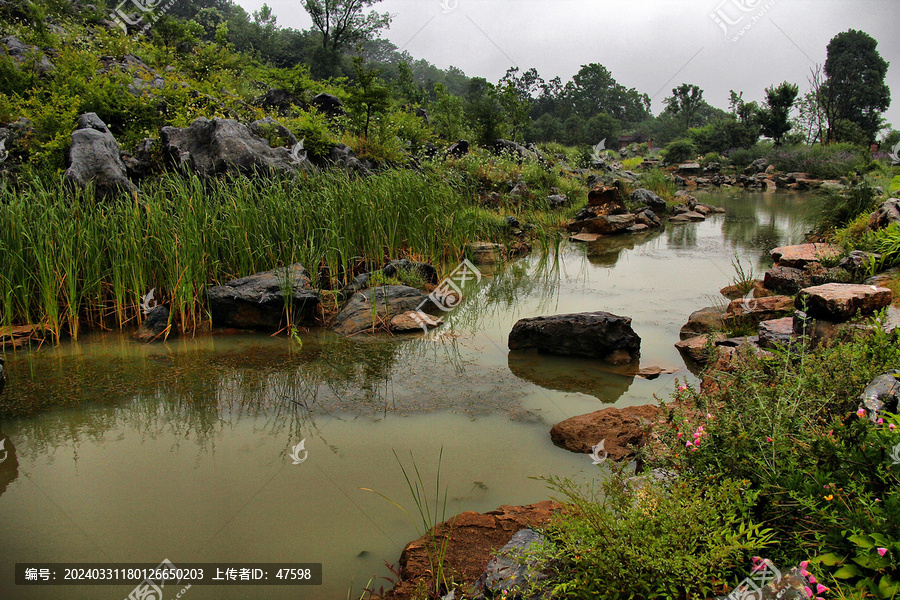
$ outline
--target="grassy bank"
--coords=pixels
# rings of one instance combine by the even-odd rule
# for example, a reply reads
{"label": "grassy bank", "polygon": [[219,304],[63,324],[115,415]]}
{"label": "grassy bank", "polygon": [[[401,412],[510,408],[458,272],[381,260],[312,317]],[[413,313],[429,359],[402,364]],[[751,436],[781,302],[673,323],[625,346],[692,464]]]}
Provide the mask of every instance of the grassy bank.
{"label": "grassy bank", "polygon": [[367,266],[379,266],[387,258],[412,257],[436,263],[458,261],[468,241],[499,236],[498,219],[474,207],[467,184],[406,170],[391,170],[366,179],[354,179],[336,171],[302,179],[236,179],[207,181],[172,174],[143,187],[143,195],[100,203],[88,192],[76,191],[59,180],[36,180],[17,189],[0,186],[0,251],[6,264],[0,275],[0,324],[44,324],[57,336],[67,333],[76,337],[81,327],[117,327],[137,325],[141,297],[155,287],[155,298],[170,303],[176,324],[187,331],[206,319],[203,292],[208,285],[294,262],[305,264],[318,288],[336,287]]}

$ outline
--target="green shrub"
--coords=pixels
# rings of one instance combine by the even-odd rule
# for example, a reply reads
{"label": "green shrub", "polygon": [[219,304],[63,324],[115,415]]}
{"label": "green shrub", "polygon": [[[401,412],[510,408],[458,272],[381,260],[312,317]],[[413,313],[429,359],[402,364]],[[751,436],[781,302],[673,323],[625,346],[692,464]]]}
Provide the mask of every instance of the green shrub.
{"label": "green shrub", "polygon": [[714,487],[706,487],[683,478],[662,484],[650,475],[637,482],[627,480],[620,470],[602,483],[599,490],[579,486],[566,479],[548,478],[551,488],[562,494],[565,511],[546,531],[548,541],[542,550],[556,567],[555,577],[551,576],[556,597],[617,599],[648,598],[707,598],[730,589],[750,571],[749,557],[767,546],[772,534],[750,519],[749,514],[758,496],[742,482],[722,480]]}
{"label": "green shrub", "polygon": [[671,142],[666,146],[662,153],[667,164],[676,164],[685,162],[694,158],[697,156],[697,149],[695,145],[691,140],[685,139],[679,139]]}
{"label": "green shrub", "polygon": [[864,214],[868,214],[875,210],[879,204],[880,198],[875,187],[867,180],[853,183],[848,189],[839,192],[830,190],[820,193],[810,205],[809,209],[811,220],[817,221],[816,230],[821,233],[827,232],[845,226]]}
{"label": "green shrub", "polygon": [[673,200],[677,187],[674,177],[670,173],[658,168],[653,168],[642,174],[639,181],[641,186],[653,192],[665,200]]}

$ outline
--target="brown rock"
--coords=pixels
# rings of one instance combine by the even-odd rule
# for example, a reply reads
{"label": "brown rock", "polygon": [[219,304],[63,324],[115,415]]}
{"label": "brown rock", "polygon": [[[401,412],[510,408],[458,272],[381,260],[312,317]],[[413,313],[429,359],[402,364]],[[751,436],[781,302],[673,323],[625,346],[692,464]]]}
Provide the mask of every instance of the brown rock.
{"label": "brown rock", "polygon": [[900,199],[893,198],[883,202],[879,208],[875,212],[871,213],[868,225],[869,229],[876,230],[881,229],[893,223],[900,222]]}
{"label": "brown rock", "polygon": [[422,322],[428,327],[436,327],[443,323],[442,319],[427,314],[423,312],[409,311],[402,314],[395,316],[391,319],[389,329],[392,331],[402,332],[415,331],[424,331],[422,328]]}
{"label": "brown rock", "polygon": [[836,322],[841,322],[849,320],[859,313],[863,315],[870,314],[890,305],[892,300],[892,292],[888,288],[858,284],[847,284],[831,283],[803,289],[798,295],[795,302],[796,307],[801,310],[805,310],[809,316]]}
{"label": "brown rock", "polygon": [[661,411],[654,404],[620,409],[611,407],[590,413],[569,418],[556,424],[551,430],[550,435],[553,443],[575,453],[590,453],[595,445],[604,440],[604,449],[611,460],[621,460],[633,456],[634,450],[628,446],[638,446],[644,443],[649,427],[655,422]]}
{"label": "brown rock", "polygon": [[636,376],[650,380],[655,379],[663,374],[672,374],[679,370],[675,368],[671,368],[655,366],[648,367],[644,367],[637,371]]}
{"label": "brown rock", "polygon": [[733,300],[728,306],[725,313],[727,318],[749,319],[755,321],[765,321],[793,313],[795,307],[793,298],[781,295],[758,298],[751,298],[747,299],[741,298]]}
{"label": "brown rock", "polygon": [[579,223],[582,233],[591,233],[608,235],[622,232],[634,225],[636,217],[632,214],[616,214],[614,215],[605,215],[583,221]]}
{"label": "brown rock", "polygon": [[41,342],[46,338],[50,337],[51,333],[50,328],[44,325],[24,325],[22,326],[0,327],[0,349],[5,348],[10,348],[17,349],[36,342]]}
{"label": "brown rock", "polygon": [[680,339],[685,340],[703,334],[709,333],[723,329],[725,320],[725,315],[718,307],[710,306],[701,309],[692,313],[687,322],[680,330]]}
{"label": "brown rock", "polygon": [[812,284],[812,277],[807,271],[803,269],[779,265],[775,265],[765,273],[764,280],[764,286],[768,289],[787,294],[796,294],[799,290]]}
{"label": "brown rock", "polygon": [[588,206],[592,208],[592,213],[598,216],[607,215],[615,215],[628,213],[628,210],[622,199],[618,188],[614,187],[599,187],[589,191],[588,196]]}
{"label": "brown rock", "polygon": [[490,265],[505,261],[508,257],[508,252],[505,246],[500,244],[485,242],[472,242],[467,245],[467,253],[471,258],[472,262],[477,265]]}
{"label": "brown rock", "polygon": [[759,346],[763,348],[774,348],[780,345],[790,345],[793,341],[795,336],[794,329],[794,318],[794,316],[764,321],[759,324]]}
{"label": "brown rock", "polygon": [[[503,547],[515,533],[527,527],[536,528],[547,524],[563,508],[561,504],[548,500],[525,506],[501,506],[496,510],[481,514],[470,511],[464,512],[449,520],[437,525],[433,530],[433,537],[438,544],[449,537],[444,560],[444,570],[459,582],[473,583],[484,572],[493,553]],[[418,580],[431,581],[432,568],[428,559],[427,546],[430,536],[426,535],[406,545],[402,552],[400,560],[402,582],[386,598],[410,598]]]}
{"label": "brown rock", "polygon": [[683,340],[675,344],[675,346],[681,354],[698,364],[706,364],[709,360],[708,349],[709,345],[713,345],[717,342],[725,339],[721,333],[711,334],[702,335]]}
{"label": "brown rock", "polygon": [[839,257],[842,253],[841,248],[830,244],[822,243],[813,243],[809,244],[804,244],[780,247],[776,248],[771,251],[771,256],[777,265],[788,267],[801,268],[811,263],[818,262]]}
{"label": "brown rock", "polygon": [[[753,298],[760,298],[775,295],[772,291],[766,289],[761,280],[753,280],[751,292]],[[730,300],[733,300],[744,297],[744,294],[738,285],[734,284],[725,287],[720,290],[721,294]]]}

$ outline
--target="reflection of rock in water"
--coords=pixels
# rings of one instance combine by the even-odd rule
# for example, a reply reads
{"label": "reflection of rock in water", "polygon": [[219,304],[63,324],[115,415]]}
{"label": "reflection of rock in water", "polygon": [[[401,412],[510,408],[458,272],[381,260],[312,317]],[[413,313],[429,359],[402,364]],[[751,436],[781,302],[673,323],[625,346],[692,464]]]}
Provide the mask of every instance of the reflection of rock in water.
{"label": "reflection of rock in water", "polygon": [[10,439],[0,431],[0,497],[4,493],[9,483],[13,482],[18,477],[18,462],[16,454],[15,447]]}
{"label": "reflection of rock in water", "polygon": [[594,265],[607,268],[611,268],[615,266],[622,251],[632,249],[652,240],[661,235],[662,231],[655,231],[643,234],[627,234],[612,236],[607,236],[593,242],[585,243],[588,261]]}
{"label": "reflection of rock in water", "polygon": [[571,393],[580,393],[596,397],[604,402],[612,403],[622,396],[629,388],[634,379],[633,375],[620,374],[626,370],[608,366],[597,360],[554,356],[529,352],[510,352],[508,356],[508,365],[511,372],[519,378],[547,389]]}

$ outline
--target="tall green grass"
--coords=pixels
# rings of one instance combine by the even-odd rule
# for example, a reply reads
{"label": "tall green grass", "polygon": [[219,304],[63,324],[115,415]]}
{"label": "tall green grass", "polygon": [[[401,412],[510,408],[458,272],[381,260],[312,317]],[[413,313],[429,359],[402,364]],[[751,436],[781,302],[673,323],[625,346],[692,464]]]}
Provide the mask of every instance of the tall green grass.
{"label": "tall green grass", "polygon": [[43,324],[58,338],[65,333],[76,337],[82,326],[114,328],[138,324],[141,297],[154,287],[156,299],[169,303],[175,324],[188,331],[207,318],[204,297],[206,286],[298,261],[306,266],[317,287],[328,288],[341,285],[364,267],[379,266],[385,259],[410,256],[438,263],[460,259],[466,242],[491,236],[496,228],[471,207],[469,190],[431,175],[397,169],[358,180],[338,171],[305,178],[238,178],[215,180],[172,174],[146,186],[143,195],[100,201],[88,190],[76,190],[59,180],[35,180],[18,188],[0,184],[0,254],[5,260],[0,276],[0,325]]}

